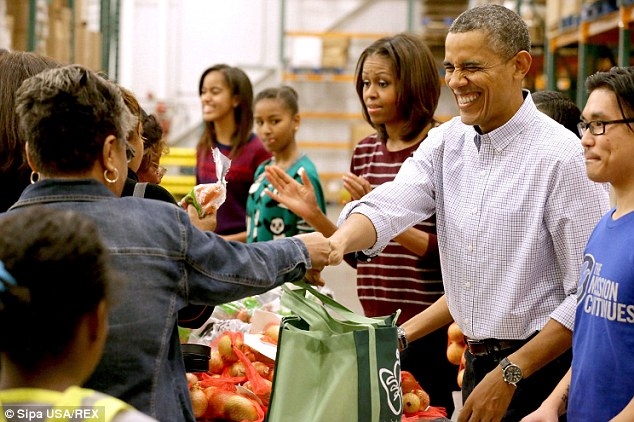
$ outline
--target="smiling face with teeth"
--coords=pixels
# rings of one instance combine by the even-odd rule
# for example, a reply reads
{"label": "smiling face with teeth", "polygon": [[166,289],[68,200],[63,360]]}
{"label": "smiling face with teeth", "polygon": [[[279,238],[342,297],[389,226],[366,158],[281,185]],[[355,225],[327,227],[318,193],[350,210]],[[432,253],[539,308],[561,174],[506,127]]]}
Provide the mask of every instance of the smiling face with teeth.
{"label": "smiling face with teeth", "polygon": [[447,85],[453,92],[463,123],[477,126],[484,134],[504,125],[517,111],[523,103],[522,81],[529,69],[532,59],[528,51],[521,51],[509,58],[494,50],[485,30],[476,30],[467,32],[449,33],[446,38],[444,66],[446,73],[445,78]]}

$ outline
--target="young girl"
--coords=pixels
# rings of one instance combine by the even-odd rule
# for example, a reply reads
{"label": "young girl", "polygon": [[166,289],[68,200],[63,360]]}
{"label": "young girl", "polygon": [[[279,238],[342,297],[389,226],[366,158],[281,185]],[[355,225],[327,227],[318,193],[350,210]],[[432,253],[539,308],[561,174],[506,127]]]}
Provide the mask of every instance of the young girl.
{"label": "young girl", "polygon": [[326,213],[326,203],[317,171],[312,161],[298,149],[295,136],[300,124],[300,116],[298,112],[298,96],[293,88],[286,86],[276,88],[268,88],[257,94],[254,105],[254,115],[257,134],[274,157],[260,165],[255,174],[255,181],[250,187],[247,205],[247,242],[254,242],[292,236],[299,233],[311,232],[315,230],[300,217],[265,194],[265,189],[273,189],[265,176],[265,167],[272,164],[276,165],[294,179],[301,180],[301,172],[305,174],[314,186],[317,205],[322,212]]}
{"label": "young girl", "polygon": [[231,240],[246,241],[246,204],[249,188],[253,182],[255,172],[259,164],[271,156],[256,135],[252,133],[253,123],[253,90],[249,78],[241,69],[223,64],[219,64],[205,70],[200,78],[199,87],[204,124],[204,131],[197,146],[196,184],[211,183],[217,182],[216,169],[211,151],[215,147],[231,159],[231,166],[227,175],[227,191],[226,202],[218,209],[216,232]]}
{"label": "young girl", "polygon": [[0,341],[0,413],[9,419],[21,409],[39,410],[43,415],[58,411],[91,410],[96,412],[95,420],[116,422],[133,421],[155,421],[119,399],[81,386],[95,369],[102,355],[108,332],[108,311],[112,294],[120,290],[124,281],[112,267],[110,256],[94,222],[89,218],[75,211],[39,206],[35,206],[22,212],[4,214],[0,223]]}

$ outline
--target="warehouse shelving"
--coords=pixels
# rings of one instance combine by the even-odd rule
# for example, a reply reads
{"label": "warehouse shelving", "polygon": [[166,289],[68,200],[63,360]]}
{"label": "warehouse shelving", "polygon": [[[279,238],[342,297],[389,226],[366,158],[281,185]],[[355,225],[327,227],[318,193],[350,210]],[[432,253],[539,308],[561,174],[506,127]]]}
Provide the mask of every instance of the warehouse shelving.
{"label": "warehouse shelving", "polygon": [[631,53],[631,29],[634,22],[634,3],[630,0],[620,0],[616,3],[607,1],[599,1],[591,3],[585,3],[576,16],[561,16],[561,23],[573,22],[568,26],[561,25],[558,29],[547,32],[547,48],[545,69],[548,89],[558,89],[557,84],[561,77],[559,69],[566,66],[576,71],[572,76],[571,94],[581,108],[588,97],[583,82],[591,73],[602,68],[599,62],[603,55],[602,50],[608,49],[609,53],[617,52],[613,65],[629,66]]}
{"label": "warehouse shelving", "polygon": [[[63,62],[80,63],[101,71],[106,71],[113,80],[117,78],[118,61],[120,0],[7,0],[7,12],[14,17],[14,49],[33,51],[50,56]],[[49,39],[55,35],[63,37],[60,39]]]}

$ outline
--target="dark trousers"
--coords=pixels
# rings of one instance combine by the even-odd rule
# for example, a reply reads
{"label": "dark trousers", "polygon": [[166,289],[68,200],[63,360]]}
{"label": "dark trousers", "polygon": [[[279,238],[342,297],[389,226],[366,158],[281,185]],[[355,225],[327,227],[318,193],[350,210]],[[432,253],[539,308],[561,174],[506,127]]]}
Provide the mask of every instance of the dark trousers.
{"label": "dark trousers", "polygon": [[[516,422],[539,407],[566,373],[570,367],[573,352],[569,350],[544,367],[527,378],[519,382],[506,414],[503,420],[507,422]],[[500,360],[518,349],[507,349],[482,356],[475,356],[467,351],[466,356],[466,366],[463,378],[462,395],[464,403],[477,384],[491,371],[498,365]]]}

